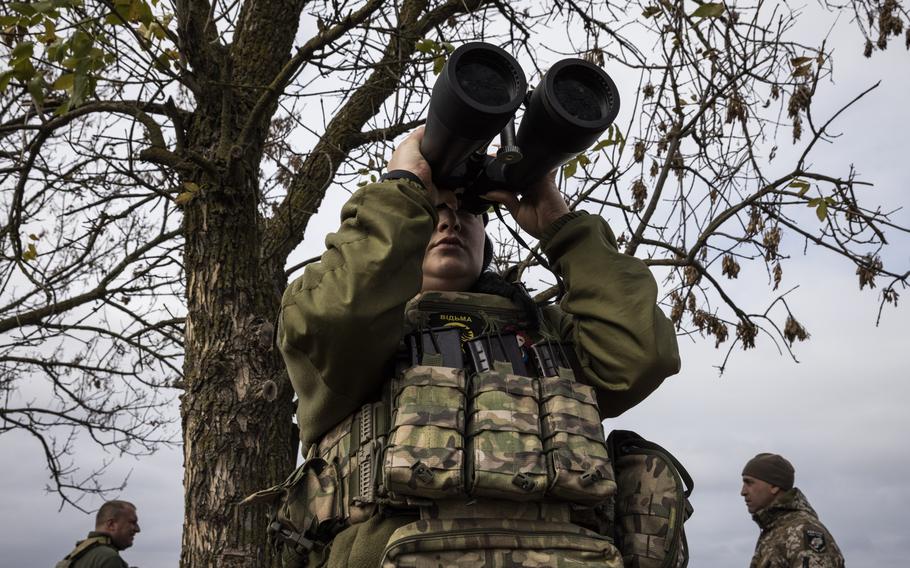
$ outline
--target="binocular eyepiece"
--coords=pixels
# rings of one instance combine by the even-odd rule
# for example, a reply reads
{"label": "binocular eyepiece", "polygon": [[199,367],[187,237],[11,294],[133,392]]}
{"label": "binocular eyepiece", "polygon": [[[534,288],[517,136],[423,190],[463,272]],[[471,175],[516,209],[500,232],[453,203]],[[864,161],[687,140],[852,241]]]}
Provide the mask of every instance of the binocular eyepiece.
{"label": "binocular eyepiece", "polygon": [[[504,189],[518,193],[593,144],[615,119],[619,109],[619,94],[615,84],[605,72],[593,64],[580,59],[563,59],[548,70],[538,86],[528,93],[524,72],[514,57],[492,44],[473,42],[461,46],[451,54],[434,86],[420,150],[432,169],[434,183],[439,187],[462,190],[462,208],[481,213],[489,205],[477,197],[493,189]],[[496,134],[500,134],[500,147],[495,158],[486,155],[486,149]],[[525,112],[516,135],[514,117],[521,103],[525,101]]]}

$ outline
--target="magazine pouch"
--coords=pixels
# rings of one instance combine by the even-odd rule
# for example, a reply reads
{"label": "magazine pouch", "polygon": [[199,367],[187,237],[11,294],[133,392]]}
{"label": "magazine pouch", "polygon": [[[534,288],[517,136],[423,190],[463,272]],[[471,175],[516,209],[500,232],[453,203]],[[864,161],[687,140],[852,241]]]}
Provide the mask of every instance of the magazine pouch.
{"label": "magazine pouch", "polygon": [[547,567],[566,566],[579,567],[622,568],[622,560],[608,538],[569,523],[512,519],[477,518],[471,519],[424,519],[404,525],[392,534],[384,552],[381,564],[382,568],[412,568],[462,566],[493,568],[520,567]]}
{"label": "magazine pouch", "polygon": [[467,439],[467,474],[468,492],[474,497],[487,497],[512,500],[538,500],[542,498],[547,485],[547,472],[544,464],[539,419],[539,399],[536,379],[511,373],[511,366],[497,361],[492,369],[473,375],[469,389]]}
{"label": "magazine pouch", "polygon": [[385,489],[395,495],[432,499],[455,497],[464,493],[463,467],[464,463],[465,377],[463,369],[425,365],[418,365],[405,370],[392,384],[392,404],[391,423],[383,470],[383,484]]}
{"label": "magazine pouch", "polygon": [[594,389],[575,380],[572,371],[566,368],[560,368],[557,376],[540,378],[541,412],[541,424],[544,450],[549,477],[548,496],[582,505],[592,506],[600,504],[612,496],[616,487],[606,446]]}

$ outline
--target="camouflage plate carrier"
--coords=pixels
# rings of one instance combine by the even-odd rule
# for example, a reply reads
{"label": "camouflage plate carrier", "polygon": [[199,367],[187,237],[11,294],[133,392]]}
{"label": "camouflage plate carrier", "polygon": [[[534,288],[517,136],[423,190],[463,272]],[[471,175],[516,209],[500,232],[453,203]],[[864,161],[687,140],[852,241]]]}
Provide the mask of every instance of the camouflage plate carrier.
{"label": "camouflage plate carrier", "polygon": [[385,385],[381,400],[369,403],[334,427],[308,450],[305,462],[284,483],[250,497],[247,501],[267,500],[275,505],[271,532],[274,543],[282,548],[286,566],[304,566],[308,551],[324,546],[342,529],[376,515],[406,511],[420,518],[394,531],[380,561],[383,567],[468,565],[485,566],[578,566],[623,567],[623,562],[613,543],[609,513],[616,486],[593,388],[576,380],[574,351],[545,330],[529,330],[528,317],[505,298],[483,294],[427,292],[409,302],[406,314],[412,329],[401,349],[396,376]]}

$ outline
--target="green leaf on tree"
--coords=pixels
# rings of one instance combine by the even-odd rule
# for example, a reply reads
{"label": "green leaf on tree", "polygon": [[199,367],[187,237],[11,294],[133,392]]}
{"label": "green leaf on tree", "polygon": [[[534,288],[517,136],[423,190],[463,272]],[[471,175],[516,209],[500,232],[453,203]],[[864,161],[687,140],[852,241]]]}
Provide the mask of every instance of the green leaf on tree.
{"label": "green leaf on tree", "polygon": [[7,71],[9,72],[0,73],[0,94],[5,93],[8,87],[9,83],[13,77],[13,71]]}
{"label": "green leaf on tree", "polygon": [[80,30],[75,32],[70,40],[70,50],[73,58],[81,58],[90,54],[93,43],[92,37],[83,31]]}
{"label": "green leaf on tree", "polygon": [[78,72],[74,74],[74,79],[71,97],[67,104],[67,110],[74,108],[82,104],[87,97],[91,93],[92,87],[92,83],[84,72]]}
{"label": "green leaf on tree", "polygon": [[27,2],[11,2],[8,6],[10,9],[21,14],[25,16],[33,16],[36,12],[33,5]]}
{"label": "green leaf on tree", "polygon": [[57,90],[64,91],[72,89],[74,82],[75,75],[71,73],[66,73],[57,78],[52,85],[52,90]]}
{"label": "green leaf on tree", "polygon": [[661,13],[661,9],[657,6],[648,6],[643,10],[642,15],[645,18],[651,18]]}
{"label": "green leaf on tree", "polygon": [[826,201],[822,200],[816,209],[816,214],[819,220],[820,221],[824,221],[827,216],[827,209],[828,205]]}
{"label": "green leaf on tree", "polygon": [[15,67],[20,62],[28,59],[32,57],[34,48],[34,43],[29,41],[22,41],[14,47],[10,54],[10,59],[9,63],[11,67]]}
{"label": "green leaf on tree", "polygon": [[424,39],[417,42],[415,46],[415,49],[423,53],[428,54],[433,54],[437,49],[437,44],[434,40],[430,39]]}
{"label": "green leaf on tree", "polygon": [[578,163],[578,159],[572,159],[567,162],[563,167],[563,174],[565,178],[570,178],[574,176],[577,170]]}
{"label": "green leaf on tree", "polygon": [[810,186],[808,182],[800,180],[794,180],[787,186],[798,189],[800,197],[804,196],[807,191],[809,190]]}
{"label": "green leaf on tree", "polygon": [[45,20],[44,23],[45,32],[37,37],[45,45],[53,43],[57,39],[56,32],[56,26],[54,22],[50,20]]}
{"label": "green leaf on tree", "polygon": [[690,15],[691,17],[708,18],[716,18],[724,14],[725,7],[723,3],[705,3],[700,6]]}
{"label": "green leaf on tree", "polygon": [[37,105],[39,106],[43,105],[45,98],[45,93],[44,91],[46,83],[41,75],[37,75],[29,80],[27,84],[27,90]]}
{"label": "green leaf on tree", "polygon": [[183,206],[191,202],[195,198],[195,193],[187,191],[188,192],[183,192],[177,195],[175,199],[176,205]]}
{"label": "green leaf on tree", "polygon": [[195,197],[199,190],[199,186],[196,182],[186,181],[181,184],[187,190],[178,194],[175,199],[176,205],[183,206],[191,202]]}
{"label": "green leaf on tree", "polygon": [[27,249],[23,252],[21,257],[23,261],[29,262],[36,259],[38,255],[36,247],[33,243],[29,243]]}
{"label": "green leaf on tree", "polygon": [[42,0],[40,1],[32,2],[31,5],[35,12],[40,14],[46,13],[54,8],[54,3],[50,0]]}

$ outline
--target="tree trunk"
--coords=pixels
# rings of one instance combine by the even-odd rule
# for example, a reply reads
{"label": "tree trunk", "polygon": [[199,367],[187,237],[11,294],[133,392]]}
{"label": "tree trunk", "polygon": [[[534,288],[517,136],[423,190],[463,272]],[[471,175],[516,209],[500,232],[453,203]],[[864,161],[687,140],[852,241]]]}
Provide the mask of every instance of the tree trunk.
{"label": "tree trunk", "polygon": [[[287,281],[283,271],[286,256],[263,258],[258,179],[263,146],[277,101],[270,102],[259,116],[250,112],[289,59],[304,0],[277,0],[269,2],[243,2],[231,45],[223,46],[215,38],[206,3],[179,1],[178,6],[182,45],[189,54],[198,90],[194,95],[197,105],[186,132],[187,147],[210,163],[188,179],[199,185],[192,200],[184,206],[185,263],[187,306],[184,371],[186,384],[181,403],[183,429],[185,509],[181,568],[260,568],[274,563],[266,544],[267,517],[264,506],[237,506],[245,496],[283,481],[293,469],[298,446],[291,387],[279,354],[272,344],[273,326]],[[242,135],[249,117],[256,117]]]}
{"label": "tree trunk", "polygon": [[185,213],[186,263],[188,310],[186,329],[185,389],[181,406],[184,437],[184,462],[185,515],[181,561],[181,567],[256,568],[270,565],[273,560],[265,545],[266,512],[262,506],[238,507],[237,503],[250,493],[273,485],[286,477],[295,465],[297,431],[292,422],[292,394],[281,359],[272,345],[273,324],[286,280],[281,266],[262,266],[254,182],[250,181],[238,187],[218,186],[212,181],[202,181],[198,195]]}

